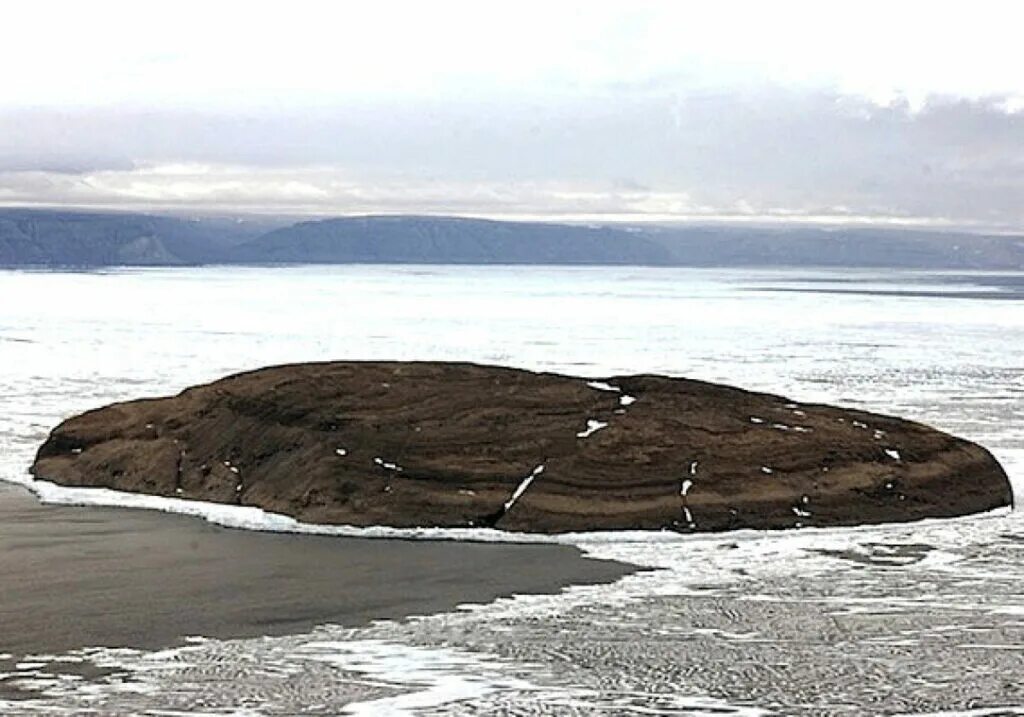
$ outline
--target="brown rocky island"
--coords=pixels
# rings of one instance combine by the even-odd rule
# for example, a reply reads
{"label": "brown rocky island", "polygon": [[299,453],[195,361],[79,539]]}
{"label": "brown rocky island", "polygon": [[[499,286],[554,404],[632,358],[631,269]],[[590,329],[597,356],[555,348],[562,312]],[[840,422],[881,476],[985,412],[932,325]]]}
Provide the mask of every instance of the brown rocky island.
{"label": "brown rocky island", "polygon": [[667,529],[685,531],[849,525],[969,514],[1011,504],[1012,494],[1006,474],[987,449],[920,424],[881,415],[823,405],[796,404],[784,398],[704,382],[651,375],[619,376],[598,380],[461,363],[337,362],[272,367],[233,376],[168,397],[116,404],[71,418],[55,428],[39,451],[31,472],[38,478],[69,486],[101,486],[120,490],[259,507],[310,522],[405,527],[492,527],[512,531],[553,532],[619,529]]}

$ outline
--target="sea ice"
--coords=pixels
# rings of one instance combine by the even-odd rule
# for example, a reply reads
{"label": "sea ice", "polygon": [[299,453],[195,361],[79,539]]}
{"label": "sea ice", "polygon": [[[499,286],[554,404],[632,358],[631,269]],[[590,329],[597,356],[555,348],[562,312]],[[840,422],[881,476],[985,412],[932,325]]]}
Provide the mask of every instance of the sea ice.
{"label": "sea ice", "polygon": [[42,662],[19,662],[15,664],[15,669],[21,671],[34,671],[46,667],[46,663]]}

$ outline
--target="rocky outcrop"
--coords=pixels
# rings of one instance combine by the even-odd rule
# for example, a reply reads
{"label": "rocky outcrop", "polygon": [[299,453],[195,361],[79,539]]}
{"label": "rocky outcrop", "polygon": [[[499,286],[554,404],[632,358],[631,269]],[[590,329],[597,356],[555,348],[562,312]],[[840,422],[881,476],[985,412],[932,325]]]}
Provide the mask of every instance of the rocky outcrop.
{"label": "rocky outcrop", "polygon": [[544,532],[616,529],[666,529],[686,531],[848,525],[968,514],[1010,504],[1013,496],[1005,472],[985,448],[914,422],[825,405],[800,405],[780,397],[697,381],[652,375],[616,376],[601,381],[471,364],[338,362],[279,366],[233,376],[168,397],[116,404],[69,419],[53,430],[32,467],[35,477],[71,486],[97,486],[183,498],[258,506],[311,522],[363,525],[477,527]]}

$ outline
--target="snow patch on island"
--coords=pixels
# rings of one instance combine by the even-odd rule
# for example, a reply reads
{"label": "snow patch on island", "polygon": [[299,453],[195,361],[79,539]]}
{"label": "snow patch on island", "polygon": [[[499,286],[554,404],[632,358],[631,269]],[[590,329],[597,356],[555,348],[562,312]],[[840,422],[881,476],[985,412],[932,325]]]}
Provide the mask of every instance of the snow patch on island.
{"label": "snow patch on island", "polygon": [[587,420],[587,427],[585,430],[576,433],[576,438],[587,438],[596,432],[608,426],[610,424],[594,419]]}
{"label": "snow patch on island", "polygon": [[513,493],[509,500],[503,505],[506,512],[511,509],[518,499],[524,494],[531,484],[545,469],[545,465],[541,464],[534,468],[530,475],[525,478],[519,485]]}
{"label": "snow patch on island", "polygon": [[379,466],[386,470],[394,472],[401,472],[405,469],[393,462],[386,461],[380,457],[375,457],[373,460],[374,464]]}

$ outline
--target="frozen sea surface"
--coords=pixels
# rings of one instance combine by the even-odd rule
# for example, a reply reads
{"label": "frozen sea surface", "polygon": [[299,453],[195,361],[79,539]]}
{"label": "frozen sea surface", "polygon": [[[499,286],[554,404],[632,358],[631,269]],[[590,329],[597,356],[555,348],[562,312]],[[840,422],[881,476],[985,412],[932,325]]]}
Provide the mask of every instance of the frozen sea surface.
{"label": "frozen sea surface", "polygon": [[[183,647],[156,652],[98,649],[26,657],[0,679],[19,690],[18,699],[0,703],[0,712],[29,714],[204,714],[829,715],[897,714],[1024,715],[1024,518],[1003,510],[983,516],[882,527],[705,536],[591,534],[565,537],[595,555],[659,568],[609,585],[578,587],[556,596],[522,596],[436,615],[354,629],[325,625],[308,634],[229,641],[197,638]],[[995,452],[1024,496],[1024,282],[1021,275],[583,268],[364,267],[158,270],[93,273],[0,272],[0,477],[21,483],[35,448],[60,418],[112,401],[170,392],[235,371],[281,362],[350,358],[470,360],[598,377],[648,371],[719,381],[788,395],[796,402],[827,401],[910,417],[976,440]],[[297,527],[267,515],[216,511],[221,521],[283,530]],[[43,488],[47,500],[119,502],[123,496],[89,493],[89,497]]]}

